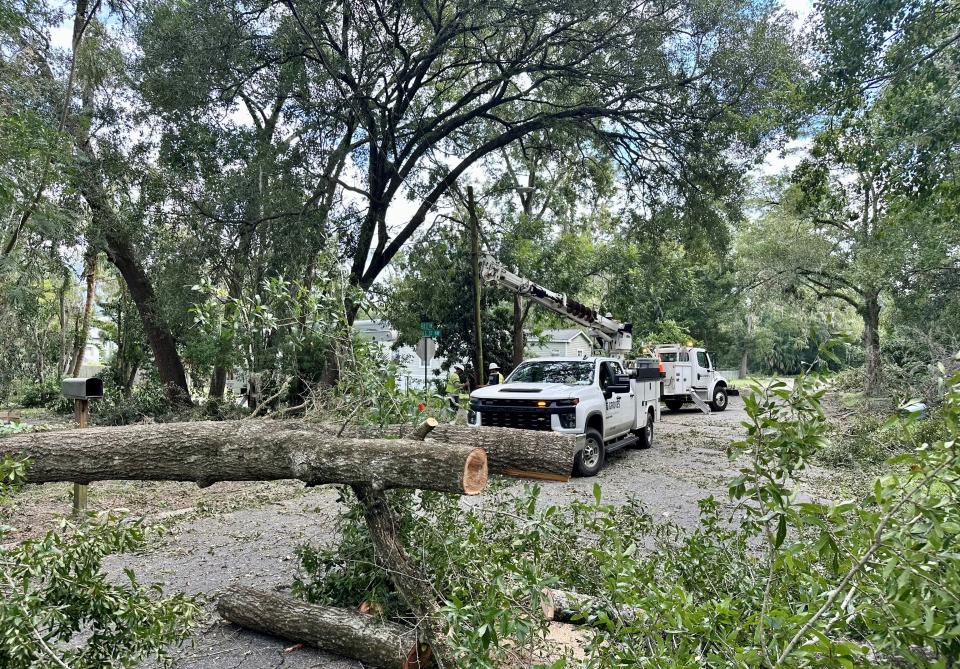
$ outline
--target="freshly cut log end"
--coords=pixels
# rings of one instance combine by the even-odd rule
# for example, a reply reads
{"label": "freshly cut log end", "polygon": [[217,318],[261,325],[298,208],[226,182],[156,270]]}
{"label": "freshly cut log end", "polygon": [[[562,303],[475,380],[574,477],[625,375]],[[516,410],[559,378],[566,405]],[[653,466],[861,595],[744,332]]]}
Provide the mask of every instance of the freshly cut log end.
{"label": "freshly cut log end", "polygon": [[311,646],[384,669],[426,669],[431,666],[432,653],[429,646],[418,641],[415,630],[348,609],[311,604],[283,594],[258,590],[244,586],[235,586],[222,592],[217,602],[217,610],[225,619],[244,628]]}
{"label": "freshly cut log end", "polygon": [[481,493],[486,486],[488,479],[487,456],[484,450],[480,448],[475,448],[467,457],[464,469],[463,483],[462,487],[465,495],[475,495]]}
{"label": "freshly cut log end", "polygon": [[433,655],[431,647],[427,644],[421,643],[412,648],[403,665],[403,669],[424,669],[433,666]]}
{"label": "freshly cut log end", "polygon": [[424,422],[417,426],[409,437],[414,440],[422,440],[435,428],[439,425],[439,421],[433,417],[428,417]]}

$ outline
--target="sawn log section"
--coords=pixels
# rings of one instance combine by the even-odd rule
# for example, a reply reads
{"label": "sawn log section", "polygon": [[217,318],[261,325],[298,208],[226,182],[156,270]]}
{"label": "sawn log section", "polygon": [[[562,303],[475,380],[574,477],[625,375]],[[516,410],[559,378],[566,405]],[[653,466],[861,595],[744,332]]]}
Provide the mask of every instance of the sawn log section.
{"label": "sawn log section", "polygon": [[[448,424],[438,424],[432,419],[427,420],[433,421],[432,430],[423,430],[426,423],[416,428],[395,425],[379,426],[341,426],[329,424],[315,424],[334,434],[342,431],[342,436],[358,438],[417,438],[417,430],[422,430],[428,443],[433,442],[483,448],[487,455],[489,473],[504,476],[565,481],[569,479],[572,473],[578,437],[574,435],[548,431],[540,431],[493,427],[471,427]],[[301,423],[307,427],[311,423]]]}
{"label": "sawn log section", "polygon": [[472,495],[480,492],[488,481],[485,451],[465,445],[427,443],[411,440],[349,439],[328,431],[280,421],[245,420],[214,422],[192,422],[92,428],[20,435],[0,439],[0,455],[21,455],[30,458],[25,481],[35,483],[66,481],[85,483],[106,480],[151,480],[192,481],[204,486],[220,481],[250,481],[298,479],[310,484],[369,484],[378,489],[405,487]]}
{"label": "sawn log section", "polygon": [[217,611],[227,620],[251,630],[303,643],[384,669],[418,669],[430,665],[430,647],[418,643],[415,630],[347,609],[315,605],[282,594],[260,591],[244,586],[235,586],[223,592],[217,600]]}

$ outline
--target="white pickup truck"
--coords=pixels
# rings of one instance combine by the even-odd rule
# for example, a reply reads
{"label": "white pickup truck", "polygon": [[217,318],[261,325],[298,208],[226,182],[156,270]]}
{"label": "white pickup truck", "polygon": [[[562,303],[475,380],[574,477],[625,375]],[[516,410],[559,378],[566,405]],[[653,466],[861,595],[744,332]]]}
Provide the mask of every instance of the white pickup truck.
{"label": "white pickup truck", "polygon": [[652,445],[654,424],[660,417],[661,374],[656,359],[644,358],[629,362],[626,369],[622,360],[606,357],[544,357],[525,361],[516,367],[503,383],[479,388],[470,395],[469,423],[474,426],[493,426],[553,431],[584,435],[575,458],[575,474],[592,477],[602,469],[607,453],[629,446],[647,448]]}

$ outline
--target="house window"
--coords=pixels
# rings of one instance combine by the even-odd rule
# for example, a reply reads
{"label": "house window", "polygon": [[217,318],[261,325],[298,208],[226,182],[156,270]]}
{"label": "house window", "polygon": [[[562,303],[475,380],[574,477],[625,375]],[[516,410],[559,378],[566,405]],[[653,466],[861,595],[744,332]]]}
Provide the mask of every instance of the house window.
{"label": "house window", "polygon": [[577,349],[576,353],[576,357],[583,357],[584,355],[583,349]]}

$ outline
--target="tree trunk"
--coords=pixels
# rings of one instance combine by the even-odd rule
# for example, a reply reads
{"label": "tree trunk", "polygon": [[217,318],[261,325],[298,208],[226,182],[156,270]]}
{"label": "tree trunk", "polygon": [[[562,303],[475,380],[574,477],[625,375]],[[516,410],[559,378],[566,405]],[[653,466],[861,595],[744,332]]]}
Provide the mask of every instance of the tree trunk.
{"label": "tree trunk", "polygon": [[475,379],[474,388],[484,384],[486,370],[484,366],[482,327],[481,282],[479,265],[480,261],[479,221],[476,209],[473,187],[467,185],[467,190],[471,244],[471,267],[474,307],[474,349]]}
{"label": "tree trunk", "polygon": [[487,483],[486,456],[482,450],[460,445],[430,444],[409,440],[344,439],[329,433],[288,426],[279,421],[238,421],[175,423],[92,428],[13,436],[0,440],[0,456],[20,454],[31,459],[25,481],[36,483],[64,481],[83,483],[105,480],[152,480],[193,481],[205,487],[219,481],[250,481],[298,479],[310,485],[333,483],[356,485],[370,483],[381,489],[404,487],[471,495],[479,493]]}
{"label": "tree trunk", "polygon": [[224,396],[226,383],[227,371],[225,367],[220,365],[215,365],[212,373],[208,395],[210,399],[222,400]]}
{"label": "tree trunk", "polygon": [[524,325],[523,302],[522,298],[519,294],[514,294],[513,299],[513,320],[512,363],[514,368],[523,361],[525,346]]}
{"label": "tree trunk", "polygon": [[486,452],[490,474],[514,477],[564,481],[569,480],[572,473],[578,436],[555,432],[493,427],[477,428],[447,424],[440,424],[427,435],[427,441],[437,441],[446,444],[461,444],[481,448]]}
{"label": "tree trunk", "polygon": [[429,647],[418,643],[415,630],[347,609],[310,604],[286,595],[256,590],[250,587],[234,586],[223,592],[217,600],[217,610],[225,619],[244,628],[305,644],[361,662],[366,666],[374,666],[386,669],[416,669],[429,666],[431,653]]}
{"label": "tree trunk", "polygon": [[739,370],[739,377],[744,380],[748,375],[748,352],[745,346],[742,352],[740,361]]}
{"label": "tree trunk", "polygon": [[83,362],[95,297],[96,290],[97,252],[94,248],[89,248],[87,254],[85,265],[86,292],[84,308],[78,333],[75,339],[70,375],[74,377],[79,376]]}
{"label": "tree trunk", "polygon": [[[522,430],[510,428],[486,427],[476,428],[445,423],[439,424],[426,434],[427,441],[435,441],[451,445],[465,445],[474,448],[482,448],[486,452],[489,473],[503,476],[564,481],[569,480],[572,472],[578,436],[548,431]],[[297,423],[305,429],[318,429],[345,437],[365,439],[377,438],[396,439],[401,437],[416,438],[414,427],[394,425],[380,427],[372,426],[341,426],[329,424]]]}
{"label": "tree trunk", "polygon": [[[164,391],[169,401],[176,406],[192,406],[183,365],[176,347],[176,341],[159,312],[153,287],[115,210],[111,198],[104,185],[106,180],[101,168],[85,123],[75,121],[71,127],[84,160],[78,161],[80,190],[99,225],[95,232],[100,234],[105,242],[107,257],[121,274],[140,315]],[[92,114],[92,92],[88,86],[83,95],[83,107],[86,114]]]}
{"label": "tree trunk", "polygon": [[352,489],[360,502],[380,566],[385,569],[401,597],[420,622],[424,636],[428,639],[441,667],[452,669],[456,666],[436,616],[437,602],[435,592],[432,585],[418,567],[411,560],[397,534],[397,524],[384,492],[367,485],[355,485]]}
{"label": "tree trunk", "polygon": [[164,391],[171,403],[178,406],[192,406],[190,397],[185,372],[174,338],[158,312],[155,295],[151,282],[136,257],[133,247],[128,240],[116,234],[110,233],[106,235],[108,258],[117,268],[126,283],[142,321],[144,329]]}
{"label": "tree trunk", "polygon": [[882,372],[880,354],[879,318],[881,309],[878,292],[874,291],[867,294],[863,310],[861,314],[864,321],[863,343],[865,356],[865,392],[868,396],[874,395],[879,391],[882,378]]}
{"label": "tree trunk", "polygon": [[67,293],[70,286],[70,273],[65,267],[63,277],[58,293],[58,301],[59,307],[58,316],[58,320],[60,331],[60,346],[59,355],[57,363],[57,373],[58,377],[63,377],[69,370],[68,337],[67,333],[68,319]]}
{"label": "tree trunk", "polygon": [[612,619],[617,620],[625,624],[630,624],[636,621],[643,610],[638,607],[614,604],[592,596],[546,587],[542,589],[541,610],[547,620],[566,623],[583,624],[590,624],[596,621],[598,614],[602,612]]}

